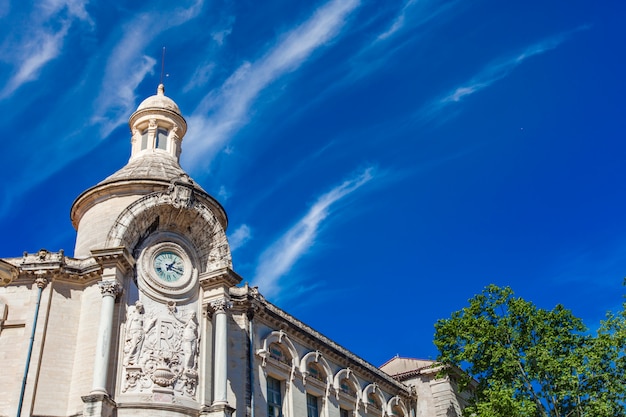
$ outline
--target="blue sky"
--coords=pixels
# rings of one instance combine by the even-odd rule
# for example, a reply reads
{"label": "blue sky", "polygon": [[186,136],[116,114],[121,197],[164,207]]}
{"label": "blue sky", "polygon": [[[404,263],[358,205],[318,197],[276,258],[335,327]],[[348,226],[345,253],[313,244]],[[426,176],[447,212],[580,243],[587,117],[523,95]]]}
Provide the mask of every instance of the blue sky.
{"label": "blue sky", "polygon": [[273,302],[378,366],[394,355],[429,358],[437,356],[432,341],[435,320],[448,317],[488,284],[510,285],[516,293],[548,309],[561,302],[594,328],[608,310],[620,308],[626,271],[626,145],[625,140],[626,6],[620,1],[442,1],[410,0],[246,1],[208,0],[155,1],[0,0],[0,112],[0,130],[4,133],[0,209],[0,257],[11,257],[43,248],[73,253],[74,235],[68,211],[75,197],[127,163],[130,152],[128,118],[144,98],[155,93],[160,76],[162,46],[166,46],[166,94],[176,100],[190,126],[183,143],[182,166],[226,207],[230,222],[228,231],[236,270]]}

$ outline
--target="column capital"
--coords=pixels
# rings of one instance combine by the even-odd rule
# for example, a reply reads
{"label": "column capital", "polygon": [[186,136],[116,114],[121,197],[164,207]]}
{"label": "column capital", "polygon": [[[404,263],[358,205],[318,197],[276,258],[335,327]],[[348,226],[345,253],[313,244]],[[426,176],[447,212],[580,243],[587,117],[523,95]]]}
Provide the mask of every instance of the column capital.
{"label": "column capital", "polygon": [[45,276],[47,271],[39,270],[35,272],[37,278],[34,281],[37,288],[41,289],[45,288],[49,281],[47,277]]}
{"label": "column capital", "polygon": [[38,288],[41,289],[45,288],[48,282],[48,279],[45,277],[38,277],[37,279],[36,277],[35,283]]}
{"label": "column capital", "polygon": [[232,308],[233,303],[228,299],[224,297],[210,301],[207,305],[207,313],[210,315],[222,313],[225,313],[227,309]]}
{"label": "column capital", "polygon": [[122,289],[121,285],[116,281],[99,281],[98,286],[100,290],[103,297],[110,296],[115,298],[121,293]]}

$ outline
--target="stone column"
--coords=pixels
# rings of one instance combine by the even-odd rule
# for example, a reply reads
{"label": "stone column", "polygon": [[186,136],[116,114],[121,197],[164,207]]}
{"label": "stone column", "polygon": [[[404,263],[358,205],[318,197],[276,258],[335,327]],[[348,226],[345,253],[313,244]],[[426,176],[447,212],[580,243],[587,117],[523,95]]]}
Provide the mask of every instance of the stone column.
{"label": "stone column", "polygon": [[120,292],[120,284],[116,281],[102,281],[98,283],[102,296],[102,303],[96,349],[96,354],[94,362],[94,369],[93,382],[91,394],[107,394],[106,386],[110,352],[112,327],[115,299]]}
{"label": "stone column", "polygon": [[226,309],[230,307],[229,302],[225,299],[221,299],[212,302],[211,305],[214,311],[214,326],[215,330],[214,349],[214,377],[213,381],[214,391],[212,406],[228,405],[227,394],[227,351],[228,345]]}
{"label": "stone column", "polygon": [[[203,305],[207,305],[207,311],[212,317],[213,329],[212,358],[204,358],[208,361],[212,359],[213,378],[211,382],[213,397],[210,406],[205,408],[200,415],[204,417],[231,417],[235,410],[228,403],[228,354],[228,317],[225,311],[232,306],[229,297],[229,290],[241,282],[241,278],[229,268],[222,268],[199,275],[199,279],[202,290]],[[205,372],[208,367],[205,364]]]}

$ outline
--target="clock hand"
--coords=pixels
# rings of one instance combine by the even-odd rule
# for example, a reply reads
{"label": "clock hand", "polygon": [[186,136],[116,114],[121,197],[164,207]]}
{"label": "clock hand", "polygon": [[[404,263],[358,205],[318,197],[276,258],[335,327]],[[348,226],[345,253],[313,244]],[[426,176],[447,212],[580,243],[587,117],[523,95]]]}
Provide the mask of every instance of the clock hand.
{"label": "clock hand", "polygon": [[173,267],[169,270],[173,270],[175,272],[182,274],[184,271],[180,268],[171,266]]}

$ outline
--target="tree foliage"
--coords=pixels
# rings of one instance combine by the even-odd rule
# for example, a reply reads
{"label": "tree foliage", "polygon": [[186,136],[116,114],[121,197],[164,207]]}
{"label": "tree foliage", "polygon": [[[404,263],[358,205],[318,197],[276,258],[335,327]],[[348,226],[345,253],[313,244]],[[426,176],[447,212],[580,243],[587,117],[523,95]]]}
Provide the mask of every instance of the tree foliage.
{"label": "tree foliage", "polygon": [[462,370],[466,373],[459,382],[461,390],[472,384],[474,395],[463,415],[485,417],[605,417],[626,416],[626,308],[618,314],[609,313],[596,334],[591,334],[580,319],[559,304],[553,310],[544,310],[521,298],[514,297],[513,290],[490,285],[480,294],[469,300],[469,306],[452,314],[451,318],[439,320],[436,324],[435,343],[439,350],[439,362]]}

